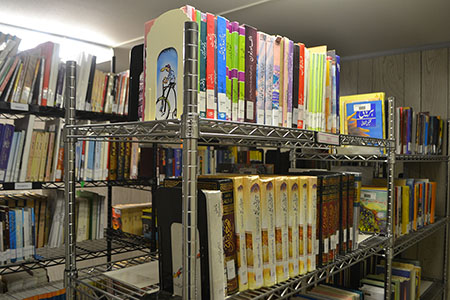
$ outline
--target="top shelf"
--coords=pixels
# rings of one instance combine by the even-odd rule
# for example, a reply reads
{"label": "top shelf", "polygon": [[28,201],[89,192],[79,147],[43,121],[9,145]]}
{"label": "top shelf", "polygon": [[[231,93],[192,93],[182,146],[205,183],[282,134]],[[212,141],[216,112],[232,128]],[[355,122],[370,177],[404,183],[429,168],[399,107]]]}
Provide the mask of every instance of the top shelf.
{"label": "top shelf", "polygon": [[[313,131],[255,124],[203,119],[199,119],[199,143],[211,145],[238,145],[258,147],[326,149],[334,145],[351,145],[384,148],[393,148],[393,141],[356,136],[319,133]],[[108,140],[113,137],[117,140],[126,140],[133,136],[135,142],[146,143],[169,143],[177,144],[181,143],[181,131],[182,125],[180,120],[166,120],[162,121],[128,122],[109,124],[96,124],[67,126],[75,130],[75,134],[67,136],[81,140]]]}
{"label": "top shelf", "polygon": [[[0,102],[0,114],[5,118],[11,119],[15,119],[18,117],[15,115],[26,115],[30,114],[35,115],[40,117],[53,118],[65,118],[65,109],[56,107],[34,105],[32,104],[13,103],[5,102]],[[108,114],[104,113],[88,111],[82,111],[76,110],[76,118],[82,120],[116,121],[124,122],[129,119],[127,115]]]}

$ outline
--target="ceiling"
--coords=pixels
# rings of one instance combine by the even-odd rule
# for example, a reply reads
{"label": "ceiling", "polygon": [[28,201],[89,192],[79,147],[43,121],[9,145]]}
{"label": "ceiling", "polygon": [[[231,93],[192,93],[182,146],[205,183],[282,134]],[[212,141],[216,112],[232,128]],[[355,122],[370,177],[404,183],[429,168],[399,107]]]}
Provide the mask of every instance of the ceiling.
{"label": "ceiling", "polygon": [[303,42],[308,46],[326,44],[345,57],[377,52],[450,42],[448,30],[450,26],[450,0],[444,0],[268,0],[184,0],[79,0],[75,1],[53,0],[0,0],[0,22],[78,38],[111,46],[127,47],[142,42],[144,23],[170,9],[183,6],[187,2],[200,10],[222,15],[231,20],[250,24],[267,33],[286,36],[295,41]]}

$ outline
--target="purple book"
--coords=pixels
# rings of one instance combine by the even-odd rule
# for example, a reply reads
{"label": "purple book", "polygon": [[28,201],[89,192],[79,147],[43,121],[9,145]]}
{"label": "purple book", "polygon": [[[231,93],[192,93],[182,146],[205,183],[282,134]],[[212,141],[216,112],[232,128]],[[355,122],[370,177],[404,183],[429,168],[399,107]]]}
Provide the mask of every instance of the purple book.
{"label": "purple book", "polygon": [[293,41],[289,39],[288,48],[288,71],[287,102],[287,122],[285,126],[287,127],[291,127],[292,122],[293,102],[293,98],[292,100],[293,95],[292,91],[293,85]]}
{"label": "purple book", "polygon": [[245,122],[256,123],[256,69],[257,59],[256,55],[257,39],[257,30],[253,27],[245,24]]}
{"label": "purple book", "polygon": [[10,153],[11,145],[12,140],[14,131],[14,126],[9,124],[5,124],[2,131],[3,135],[1,140],[3,141],[1,146],[0,157],[0,182],[3,182],[5,178],[8,161]]}

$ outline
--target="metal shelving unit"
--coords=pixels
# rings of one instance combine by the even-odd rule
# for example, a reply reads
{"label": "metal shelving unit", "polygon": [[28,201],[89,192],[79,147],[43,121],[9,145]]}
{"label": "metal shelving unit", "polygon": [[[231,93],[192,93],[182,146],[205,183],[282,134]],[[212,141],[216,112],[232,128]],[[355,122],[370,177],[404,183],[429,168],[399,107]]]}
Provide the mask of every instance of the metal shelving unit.
{"label": "metal shelving unit", "polygon": [[436,300],[443,296],[446,288],[442,282],[437,280],[432,280],[433,282],[429,288],[421,295],[419,299],[422,300]]}
{"label": "metal shelving unit", "polygon": [[[81,261],[89,259],[105,257],[112,255],[126,253],[134,251],[139,251],[143,253],[149,253],[150,244],[148,240],[138,236],[113,230],[106,230],[106,238],[95,240],[87,240],[76,244],[76,249],[77,253],[76,260]],[[46,246],[46,247],[36,249],[36,258],[29,260],[17,261],[19,262],[5,264],[0,266],[0,275],[19,272],[30,272],[36,269],[64,264],[65,260],[65,251],[64,246],[55,248],[51,248]],[[108,244],[110,244],[110,248],[108,248]]]}
{"label": "metal shelving unit", "polygon": [[[328,150],[337,145],[350,145],[383,148],[387,152],[386,161],[388,165],[389,180],[388,223],[392,225],[392,214],[393,166],[395,159],[392,150],[394,146],[393,135],[393,122],[391,117],[389,124],[389,139],[379,139],[355,136],[330,134],[328,142],[322,142],[318,133],[312,131],[244,123],[199,119],[197,111],[197,23],[185,22],[184,91],[183,104],[184,110],[181,120],[171,120],[106,124],[74,125],[75,87],[74,83],[75,70],[72,64],[68,63],[68,89],[65,134],[67,170],[65,179],[66,197],[66,263],[65,275],[68,299],[74,299],[76,291],[87,295],[85,289],[91,290],[113,299],[135,298],[139,293],[127,295],[120,291],[123,297],[114,298],[108,283],[99,288],[84,281],[97,279],[104,285],[104,280],[101,273],[113,266],[112,263],[94,268],[77,270],[75,257],[76,241],[74,227],[74,200],[75,191],[74,172],[75,142],[80,140],[113,141],[127,140],[131,137],[136,138],[132,142],[145,143],[183,144],[183,299],[196,299],[196,252],[197,152],[197,144],[257,146],[282,148],[293,150],[298,149]],[[391,264],[393,253],[393,242],[392,229],[390,225],[385,236],[375,236],[361,244],[358,249],[346,255],[337,258],[335,262],[308,274],[294,278],[275,286],[254,291],[248,291],[232,296],[231,299],[286,299],[298,291],[327,278],[384,249],[387,264],[386,280],[387,300],[390,294]],[[393,98],[389,102],[389,115],[393,116]],[[134,259],[123,264],[140,262]]]}
{"label": "metal shelving unit", "polygon": [[[138,179],[134,180],[110,180],[88,181],[76,181],[77,188],[107,187],[112,186],[128,187],[129,188],[145,190],[151,190],[151,186],[155,183],[153,179]],[[26,190],[49,189],[64,189],[64,181],[58,182],[23,182],[13,183],[15,182],[0,183],[0,191],[13,190]]]}

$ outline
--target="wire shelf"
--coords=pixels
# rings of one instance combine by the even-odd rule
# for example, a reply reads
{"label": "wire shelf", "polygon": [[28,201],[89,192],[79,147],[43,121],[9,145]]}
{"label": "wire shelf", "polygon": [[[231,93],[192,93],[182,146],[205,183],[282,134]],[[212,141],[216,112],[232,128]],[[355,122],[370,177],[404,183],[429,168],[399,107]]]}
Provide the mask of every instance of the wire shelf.
{"label": "wire shelf", "polygon": [[[77,188],[105,187],[110,186],[120,186],[130,188],[145,190],[151,190],[151,186],[153,185],[154,181],[153,179],[132,179],[128,180],[110,180],[88,181],[77,181],[76,184]],[[58,182],[23,182],[13,183],[15,182],[0,183],[0,190],[23,190],[46,189],[64,189],[64,184],[63,180]]]}
{"label": "wire shelf", "polygon": [[135,300],[140,299],[150,293],[156,293],[159,289],[159,285],[153,285],[149,286],[144,289],[140,289],[114,280],[103,274],[106,272],[125,268],[153,261],[157,261],[158,257],[156,253],[150,253],[145,255],[141,255],[121,260],[80,269],[78,271],[78,276],[73,278],[73,287],[79,294],[91,299],[131,299]]}
{"label": "wire shelf", "polygon": [[424,227],[416,231],[400,237],[395,240],[394,245],[394,256],[397,255],[427,237],[431,235],[435,232],[445,227],[448,220],[445,216],[444,218],[440,218],[435,221],[435,223],[427,225]]}
{"label": "wire shelf", "polygon": [[281,283],[268,288],[262,288],[257,290],[245,291],[229,297],[228,299],[238,300],[249,299],[269,299],[273,300],[278,299],[288,299],[302,289],[310,287],[323,280],[342,271],[347,268],[381,251],[389,242],[387,238],[382,236],[372,236],[360,244],[359,245],[358,249],[346,255],[338,257],[335,262],[334,262],[305,275],[301,275]]}
{"label": "wire shelf", "polygon": [[[142,237],[110,229],[106,230],[106,238],[95,240],[88,240],[77,243],[77,262],[94,258],[105,257],[108,255],[108,240],[111,240],[111,255],[125,253],[138,250],[138,251],[149,252],[150,246],[150,241]],[[26,260],[0,265],[0,275],[23,271],[30,272],[35,269],[63,264],[65,263],[65,249],[63,244],[61,247],[54,248],[46,247],[36,249],[36,258],[28,260]]]}
{"label": "wire shelf", "polygon": [[433,282],[427,290],[423,292],[419,299],[422,300],[434,300],[442,298],[443,293],[445,289],[445,287],[442,281],[434,279],[428,279],[424,278],[421,280],[428,280]]}
{"label": "wire shelf", "polygon": [[[364,154],[342,154],[320,153],[296,152],[293,159],[310,160],[335,161],[362,162],[371,162],[384,163],[388,161],[388,155]],[[449,156],[443,155],[417,155],[401,154],[403,155],[395,154],[395,161],[402,162],[446,162],[449,160]]]}
{"label": "wire shelf", "polygon": [[[317,140],[317,132],[306,130],[262,125],[250,123],[242,123],[204,119],[199,119],[199,143],[214,145],[231,145],[258,146],[284,148],[299,148],[322,149],[329,149],[330,145],[325,143],[319,143]],[[135,142],[146,143],[181,143],[181,120],[164,120],[160,121],[132,122],[107,124],[72,125],[67,127],[75,129],[74,135],[68,135],[68,138],[73,138],[81,140],[101,140],[105,141],[110,140],[113,136],[115,141],[127,140],[131,137],[136,138]],[[340,145],[353,145],[373,147],[381,147],[388,148],[393,146],[393,142],[388,140],[356,136],[344,135],[332,135],[338,138]]]}

